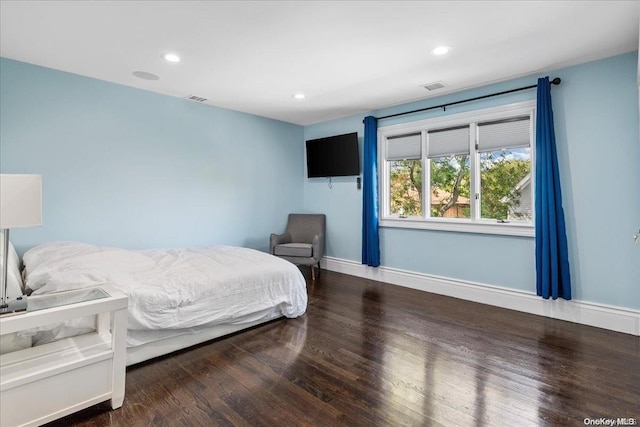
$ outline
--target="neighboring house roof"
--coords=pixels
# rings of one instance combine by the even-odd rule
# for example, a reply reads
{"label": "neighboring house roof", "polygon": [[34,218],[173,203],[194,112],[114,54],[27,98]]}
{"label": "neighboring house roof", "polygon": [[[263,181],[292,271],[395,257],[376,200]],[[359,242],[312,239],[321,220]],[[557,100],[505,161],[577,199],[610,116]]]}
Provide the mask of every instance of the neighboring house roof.
{"label": "neighboring house roof", "polygon": [[[531,183],[531,173],[528,173],[516,184],[515,189],[517,191],[519,191],[524,188]],[[501,204],[502,203],[507,203],[512,198],[508,196],[506,196],[500,199]]]}
{"label": "neighboring house roof", "polygon": [[528,174],[524,176],[522,180],[519,181],[516,185],[515,189],[518,190],[522,189],[523,188],[530,183],[531,179],[531,173],[526,173]]}
{"label": "neighboring house roof", "polygon": [[[431,205],[439,205],[445,203],[452,197],[451,193],[441,189],[433,189],[431,196]],[[470,204],[470,199],[459,195],[455,204]]]}

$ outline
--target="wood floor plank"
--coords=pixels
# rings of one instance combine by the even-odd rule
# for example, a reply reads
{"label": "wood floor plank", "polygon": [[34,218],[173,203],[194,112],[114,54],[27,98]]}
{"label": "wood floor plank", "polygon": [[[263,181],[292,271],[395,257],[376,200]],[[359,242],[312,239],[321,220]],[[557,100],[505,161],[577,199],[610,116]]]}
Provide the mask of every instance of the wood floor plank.
{"label": "wood floor plank", "polygon": [[114,412],[104,402],[53,423],[49,426],[373,426],[583,426],[585,418],[632,418],[640,423],[640,341],[638,337],[441,296],[324,270],[317,281],[308,280],[309,306],[303,318],[279,320],[132,367],[128,367],[124,406]]}

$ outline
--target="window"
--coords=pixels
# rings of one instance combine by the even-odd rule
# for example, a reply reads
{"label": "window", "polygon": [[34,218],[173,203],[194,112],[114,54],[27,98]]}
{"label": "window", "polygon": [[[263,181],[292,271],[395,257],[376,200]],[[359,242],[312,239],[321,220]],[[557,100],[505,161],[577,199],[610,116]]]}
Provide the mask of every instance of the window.
{"label": "window", "polygon": [[470,132],[470,125],[464,125],[449,128],[430,130],[427,133],[429,180],[429,186],[430,216],[448,218],[470,218],[470,173],[471,169],[469,140]]}
{"label": "window", "polygon": [[534,161],[532,148],[534,111],[534,102],[527,102],[384,128],[379,129],[381,207],[381,226],[421,228],[533,236],[533,193],[532,166]]}
{"label": "window", "polygon": [[404,218],[408,216],[423,216],[422,190],[422,145],[421,134],[416,134],[387,138],[387,158],[390,176],[390,193],[391,197],[389,207],[391,214]]}

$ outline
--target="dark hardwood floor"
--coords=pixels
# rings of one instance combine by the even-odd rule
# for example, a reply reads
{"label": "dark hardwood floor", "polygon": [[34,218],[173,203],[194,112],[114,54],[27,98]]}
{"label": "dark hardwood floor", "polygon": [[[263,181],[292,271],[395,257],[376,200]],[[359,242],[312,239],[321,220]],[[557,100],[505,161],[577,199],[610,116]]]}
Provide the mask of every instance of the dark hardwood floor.
{"label": "dark hardwood floor", "polygon": [[273,426],[586,426],[585,418],[632,418],[640,422],[640,341],[638,337],[459,300],[331,272],[324,271],[314,284],[308,279],[309,305],[305,317],[276,321],[127,369],[126,394],[123,407],[113,412],[106,402],[50,424],[58,426],[211,426],[224,425]]}

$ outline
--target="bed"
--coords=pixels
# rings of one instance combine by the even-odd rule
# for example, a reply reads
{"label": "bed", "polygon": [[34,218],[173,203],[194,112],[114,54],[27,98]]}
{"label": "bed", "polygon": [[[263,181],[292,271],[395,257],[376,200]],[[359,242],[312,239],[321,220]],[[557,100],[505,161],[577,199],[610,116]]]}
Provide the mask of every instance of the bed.
{"label": "bed", "polygon": [[[306,281],[298,268],[289,262],[257,250],[228,246],[182,249],[125,250],[120,248],[102,247],[76,242],[53,242],[34,247],[24,254],[24,282],[28,292],[34,295],[98,286],[110,283],[129,297],[128,312],[127,366],[282,317],[294,318],[305,314],[307,303]],[[35,346],[66,337],[85,333],[95,328],[95,318],[82,318],[63,324],[50,325],[29,332]]]}

